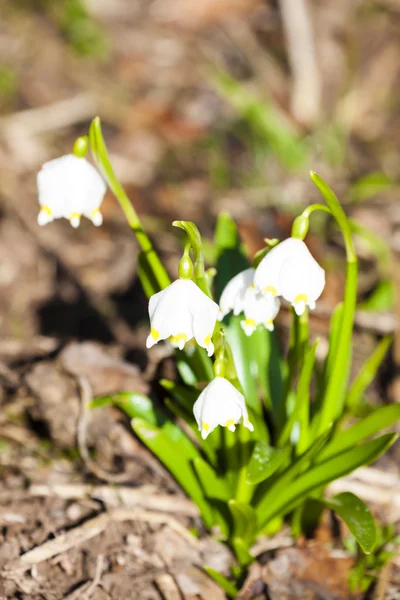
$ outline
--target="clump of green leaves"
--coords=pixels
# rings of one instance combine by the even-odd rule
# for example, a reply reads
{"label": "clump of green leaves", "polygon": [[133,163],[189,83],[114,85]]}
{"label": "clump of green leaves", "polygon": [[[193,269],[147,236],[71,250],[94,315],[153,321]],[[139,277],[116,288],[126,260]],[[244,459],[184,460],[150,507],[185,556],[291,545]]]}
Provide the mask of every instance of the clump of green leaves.
{"label": "clump of green leaves", "polygon": [[[252,561],[251,547],[260,534],[274,531],[285,519],[292,523],[295,535],[307,529],[318,517],[323,507],[331,508],[345,521],[362,551],[367,554],[373,552],[377,542],[376,526],[368,508],[352,493],[342,493],[328,500],[324,498],[324,490],[329,483],[374,460],[389,448],[396,438],[396,433],[379,434],[400,418],[400,405],[381,406],[348,425],[346,419],[348,406],[355,407],[375,373],[388,345],[387,339],[361,370],[353,386],[348,385],[357,289],[357,259],[354,249],[350,224],[335,194],[319,176],[312,172],[311,177],[327,203],[308,207],[294,225],[294,230],[307,230],[312,212],[322,210],[334,217],[344,237],[347,261],[344,299],[331,318],[328,353],[321,365],[316,361],[318,341],[310,344],[306,312],[299,317],[293,312],[289,350],[282,350],[274,333],[261,326],[249,337],[245,335],[238,316],[231,315],[224,320],[222,326],[227,343],[227,377],[244,394],[254,432],[240,426],[235,433],[219,426],[204,440],[201,436],[193,414],[193,407],[202,387],[214,377],[212,361],[200,347],[192,355],[177,350],[176,361],[180,379],[160,381],[165,393],[165,409],[158,408],[146,397],[132,393],[94,400],[93,406],[114,403],[129,415],[135,434],[162,462],[197,505],[206,527],[219,529],[219,537],[233,549],[240,565],[244,567]],[[89,139],[95,161],[117,197],[143,249],[139,273],[145,291],[150,296],[169,284],[168,277],[115,175],[112,169],[101,132],[100,123],[97,118],[91,125]],[[218,217],[211,256],[215,257],[213,287],[216,300],[229,280],[250,264],[234,222],[226,213]],[[179,221],[179,226],[185,229],[196,258],[194,276],[200,288],[212,280],[204,269],[201,236],[193,223]]]}

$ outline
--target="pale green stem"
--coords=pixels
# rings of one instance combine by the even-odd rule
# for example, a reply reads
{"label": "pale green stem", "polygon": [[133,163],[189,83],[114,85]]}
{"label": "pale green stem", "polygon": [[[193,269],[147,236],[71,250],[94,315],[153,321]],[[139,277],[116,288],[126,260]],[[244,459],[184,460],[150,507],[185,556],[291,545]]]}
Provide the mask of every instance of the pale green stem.
{"label": "pale green stem", "polygon": [[247,469],[250,456],[250,440],[251,438],[250,431],[241,424],[238,436],[239,437],[240,457],[240,467],[238,475],[238,479],[236,493],[236,500],[248,504],[251,500],[255,486],[247,483]]}
{"label": "pale green stem", "polygon": [[160,290],[168,286],[171,282],[169,277],[149,238],[143,228],[140,220],[134,208],[115,174],[111,164],[102,134],[100,120],[97,116],[92,122],[89,132],[89,137],[91,149],[94,159],[98,167],[118,201],[124,213],[129,225],[134,232],[140,247],[155,278]]}
{"label": "pale green stem", "polygon": [[325,392],[320,416],[319,429],[320,434],[324,433],[332,424],[337,416],[341,414],[344,405],[346,388],[348,379],[351,353],[351,343],[356,305],[358,270],[357,257],[352,238],[351,228],[346,215],[336,196],[324,180],[315,173],[311,171],[310,176],[323,195],[332,214],[335,218],[341,231],[345,244],[347,264],[346,273],[346,280],[341,325],[337,342],[336,355],[332,361],[332,368]]}

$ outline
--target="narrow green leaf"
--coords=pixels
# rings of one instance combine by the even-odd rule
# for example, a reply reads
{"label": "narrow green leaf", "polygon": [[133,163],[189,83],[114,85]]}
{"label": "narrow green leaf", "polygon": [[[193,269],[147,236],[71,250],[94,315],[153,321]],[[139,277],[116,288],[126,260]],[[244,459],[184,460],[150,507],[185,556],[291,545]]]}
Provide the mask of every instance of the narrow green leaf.
{"label": "narrow green leaf", "polygon": [[230,492],[225,480],[220,477],[218,477],[214,469],[205,461],[201,458],[197,457],[193,462],[194,467],[206,497],[218,499],[226,502],[230,497]]}
{"label": "narrow green leaf", "polygon": [[396,423],[400,418],[400,404],[393,404],[379,407],[372,413],[359,421],[354,425],[344,430],[338,430],[332,439],[322,450],[317,458],[317,462],[322,462],[350,448]]}
{"label": "narrow green leaf", "polygon": [[372,552],[376,544],[377,532],[375,522],[367,506],[356,496],[352,493],[348,492],[343,492],[328,500],[324,499],[324,504],[336,512],[345,522],[364,552],[368,554]]}
{"label": "narrow green leaf", "polygon": [[175,444],[171,443],[171,439],[167,434],[157,427],[141,419],[136,418],[132,420],[132,428],[141,441],[150,449],[172,474],[186,492],[193,500],[197,505],[206,524],[210,527],[213,523],[213,518],[211,509],[205,498],[201,487],[192,467],[190,456],[188,457],[183,447],[179,444]]}
{"label": "narrow green leaf", "polygon": [[229,511],[227,509],[227,502],[230,497],[230,491],[226,479],[221,479],[207,462],[200,458],[196,458],[193,462],[194,468],[200,482],[205,497],[208,501],[214,514],[214,522],[220,526],[221,532],[225,539],[229,537],[231,522]]}
{"label": "narrow green leaf", "polygon": [[244,247],[238,235],[236,224],[228,213],[222,212],[218,215],[215,231],[214,244],[216,248],[217,258],[216,293],[217,301],[226,285],[235,275],[249,267],[250,265],[245,252]]}
{"label": "narrow green leaf", "polygon": [[241,566],[246,567],[254,561],[254,557],[250,554],[249,547],[246,543],[242,538],[234,537],[232,540],[232,546],[238,561]]}
{"label": "narrow green leaf", "polygon": [[362,302],[358,304],[358,309],[362,311],[371,312],[384,312],[393,310],[395,299],[395,286],[393,281],[389,279],[382,279],[369,296]]}
{"label": "narrow green leaf", "polygon": [[[328,432],[326,432],[316,440],[313,443],[302,455],[294,459],[284,471],[275,476],[272,485],[268,480],[262,483],[257,487],[254,498],[256,505],[259,519],[261,519],[265,496],[271,495],[278,497],[283,494],[293,480],[300,477],[302,472],[308,469],[325,444],[328,438]],[[289,453],[289,460],[292,448],[288,447],[283,450]]]}
{"label": "narrow green leaf", "polygon": [[310,385],[316,358],[316,351],[319,341],[317,340],[312,347],[307,349],[304,356],[295,397],[295,402],[293,410],[286,422],[279,440],[279,445],[282,446],[288,441],[293,427],[297,421],[300,425],[300,435],[298,447],[298,454],[306,449],[309,444],[309,431],[308,433],[309,419]]}
{"label": "narrow green leaf", "polygon": [[123,411],[131,418],[139,417],[154,425],[160,424],[166,419],[166,415],[162,413],[159,409],[156,409],[152,400],[145,395],[133,392],[126,392],[113,395],[94,399],[91,403],[91,408],[95,408],[112,404],[119,407]]}
{"label": "narrow green leaf", "polygon": [[207,566],[202,567],[206,573],[224,590],[228,597],[235,599],[239,592],[232,582],[228,580],[225,576],[215,570],[211,567]]}
{"label": "narrow green leaf", "polygon": [[364,201],[381,193],[393,189],[394,185],[393,181],[383,172],[373,172],[361,177],[352,184],[350,191],[352,199],[357,202]]}
{"label": "narrow green leaf", "polygon": [[241,539],[249,545],[253,540],[257,529],[257,515],[255,510],[249,505],[231,498],[228,503],[234,522],[234,532],[233,537]]}
{"label": "narrow green leaf", "polygon": [[288,447],[284,449],[275,449],[265,442],[261,441],[256,443],[247,468],[247,481],[251,484],[257,484],[271,477],[290,457],[291,449]]}
{"label": "narrow green leaf", "polygon": [[347,404],[350,409],[353,410],[357,408],[362,400],[366,389],[373,381],[384,358],[391,344],[392,340],[392,336],[385,336],[379,343],[374,351],[364,363],[351,385],[347,395]]}
{"label": "narrow green leaf", "polygon": [[226,336],[233,353],[235,368],[248,406],[257,414],[262,414],[262,405],[259,397],[257,376],[258,372],[258,365],[255,356],[255,348],[252,340],[252,336],[248,337],[244,332],[240,324],[243,316],[237,316],[231,315],[225,327]]}
{"label": "narrow green leaf", "polygon": [[270,99],[268,101],[265,97],[261,100],[254,96],[240,83],[230,76],[226,71],[216,70],[212,77],[212,81],[218,90],[233,106],[254,131],[258,138],[262,137],[263,145],[267,142],[268,146],[287,169],[294,171],[306,163],[308,152],[306,142],[298,137],[292,130],[292,126],[277,104]]}
{"label": "narrow green leaf", "polygon": [[315,490],[351,472],[360,466],[369,464],[390,447],[397,438],[397,434],[387,434],[378,438],[355,447],[314,466],[302,474],[297,479],[293,480],[283,489],[278,480],[279,494],[276,493],[276,486],[272,486],[270,490],[262,499],[257,508],[257,512],[260,517],[262,527],[271,519],[282,514],[287,514]]}

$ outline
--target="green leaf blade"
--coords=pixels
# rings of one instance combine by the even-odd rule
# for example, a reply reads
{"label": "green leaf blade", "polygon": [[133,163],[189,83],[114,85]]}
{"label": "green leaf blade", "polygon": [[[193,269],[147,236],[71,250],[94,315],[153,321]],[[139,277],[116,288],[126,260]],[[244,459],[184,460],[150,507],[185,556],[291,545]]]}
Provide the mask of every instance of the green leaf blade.
{"label": "green leaf blade", "polygon": [[260,441],[255,444],[255,446],[247,468],[247,482],[250,484],[257,484],[269,478],[289,459],[290,453],[290,448],[282,449],[275,449],[265,442]]}
{"label": "green leaf blade", "polygon": [[377,531],[375,522],[367,506],[356,496],[350,492],[343,492],[328,500],[324,500],[324,504],[333,510],[344,520],[347,525],[362,549],[367,554],[371,553],[375,548],[377,537]]}

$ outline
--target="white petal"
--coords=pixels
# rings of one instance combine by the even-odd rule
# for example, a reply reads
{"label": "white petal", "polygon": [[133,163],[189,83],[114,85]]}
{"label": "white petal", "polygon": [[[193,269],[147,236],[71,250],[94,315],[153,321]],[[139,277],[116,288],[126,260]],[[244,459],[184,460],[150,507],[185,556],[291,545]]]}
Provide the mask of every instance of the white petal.
{"label": "white petal", "polygon": [[282,296],[294,306],[297,313],[302,314],[306,305],[315,306],[315,302],[319,297],[324,289],[325,281],[325,273],[308,251],[296,257],[292,257],[286,260],[281,271],[280,284]]}
{"label": "white petal", "polygon": [[70,223],[73,228],[78,228],[80,224],[80,215],[76,214],[70,217]]}
{"label": "white petal", "polygon": [[45,210],[41,210],[38,214],[37,221],[40,226],[43,226],[53,221],[53,216],[50,214]]}
{"label": "white petal", "polygon": [[265,296],[260,293],[247,296],[244,312],[245,314],[246,320],[254,321],[255,324],[264,324],[268,323],[274,319],[278,313],[280,308],[280,301],[275,297],[269,297]]}
{"label": "white petal", "polygon": [[[151,328],[153,332],[152,340],[156,336],[156,342],[175,336],[186,336],[186,341],[193,338],[193,318],[191,312],[192,285],[196,287],[194,283],[188,280],[178,279],[163,290],[150,298],[149,305],[149,312]],[[180,348],[182,337],[177,344]]]}
{"label": "white petal", "polygon": [[96,225],[101,225],[102,216],[98,211],[106,190],[106,184],[95,168],[84,158],[79,158],[71,154],[45,163],[37,176],[37,180],[39,196],[39,204],[45,208],[55,218],[63,217],[71,220],[74,227],[77,223],[76,215],[84,215],[91,219]]}
{"label": "white petal", "polygon": [[252,425],[249,421],[243,395],[225,378],[217,377],[210,382],[200,395],[193,408],[194,415],[203,439],[219,425],[227,427],[230,431],[235,431],[235,426],[242,418],[245,426],[252,430]]}
{"label": "white petal", "polygon": [[103,218],[102,213],[98,210],[96,210],[92,212],[90,218],[93,224],[97,227],[101,226],[103,223]]}
{"label": "white petal", "polygon": [[301,240],[294,238],[288,238],[271,249],[261,261],[256,270],[254,277],[254,286],[263,293],[273,296],[277,296],[281,295],[280,282],[280,272],[283,264],[288,257],[298,255],[306,251],[308,252],[306,245]]}
{"label": "white petal", "polygon": [[256,329],[256,324],[254,320],[250,319],[245,319],[240,321],[240,324],[243,330],[247,336],[249,336],[253,334]]}
{"label": "white petal", "polygon": [[202,292],[198,286],[192,282],[193,286],[190,297],[190,304],[189,309],[193,319],[193,333],[198,345],[206,349],[209,357],[214,353],[214,346],[211,340],[215,327],[219,309],[218,305]]}
{"label": "white petal", "polygon": [[254,272],[255,272],[253,268],[249,268],[239,273],[228,282],[221,295],[219,304],[222,318],[232,310],[234,310],[234,314],[239,314],[243,309],[243,303],[245,294],[247,290],[253,283]]}

